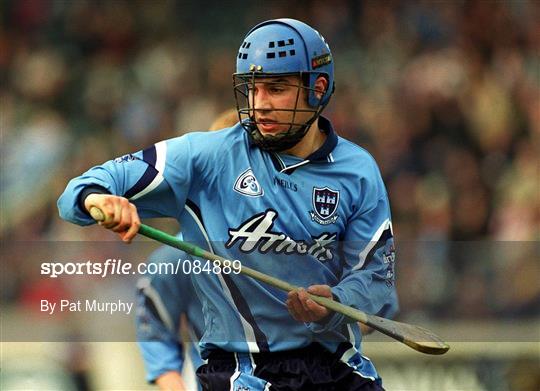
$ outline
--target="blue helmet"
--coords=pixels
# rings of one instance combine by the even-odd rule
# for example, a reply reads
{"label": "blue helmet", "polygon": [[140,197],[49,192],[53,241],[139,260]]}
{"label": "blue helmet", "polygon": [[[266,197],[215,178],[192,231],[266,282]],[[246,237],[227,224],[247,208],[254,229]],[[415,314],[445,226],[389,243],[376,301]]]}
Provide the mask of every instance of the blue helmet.
{"label": "blue helmet", "polygon": [[[276,19],[263,22],[257,25],[249,31],[238,51],[236,65],[236,72],[233,76],[236,102],[240,120],[256,144],[267,150],[282,150],[290,148],[300,141],[314,121],[328,103],[334,90],[334,65],[332,55],[329,47],[322,36],[316,30],[304,23],[293,19]],[[300,75],[301,87],[307,90],[307,103],[313,113],[312,117],[307,123],[297,124],[291,121],[288,132],[274,136],[262,136],[257,128],[257,124],[254,119],[252,103],[247,100],[249,84],[254,82],[256,78],[262,77],[266,78],[284,75]],[[320,75],[328,80],[328,88],[319,99],[315,94],[315,82]],[[244,104],[240,103],[243,96]],[[295,107],[294,112],[299,111]]]}

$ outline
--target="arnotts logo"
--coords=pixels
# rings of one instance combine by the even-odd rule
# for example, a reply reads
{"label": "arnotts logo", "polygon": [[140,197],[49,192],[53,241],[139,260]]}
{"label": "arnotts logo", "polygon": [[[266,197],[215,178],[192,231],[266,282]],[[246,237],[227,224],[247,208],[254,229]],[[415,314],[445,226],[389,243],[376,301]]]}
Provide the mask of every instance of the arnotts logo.
{"label": "arnotts logo", "polygon": [[293,253],[300,254],[312,255],[318,260],[323,262],[332,259],[333,255],[331,251],[327,246],[334,242],[336,238],[336,234],[324,233],[318,237],[313,237],[313,243],[308,243],[302,240],[298,241],[293,239],[281,232],[274,232],[271,230],[278,215],[275,210],[269,209],[266,212],[258,214],[245,222],[239,227],[235,229],[229,229],[229,239],[225,246],[230,249],[237,242],[241,242],[240,250],[247,253],[250,253],[258,249],[260,253],[266,253],[272,250],[276,253],[282,253],[289,254]]}

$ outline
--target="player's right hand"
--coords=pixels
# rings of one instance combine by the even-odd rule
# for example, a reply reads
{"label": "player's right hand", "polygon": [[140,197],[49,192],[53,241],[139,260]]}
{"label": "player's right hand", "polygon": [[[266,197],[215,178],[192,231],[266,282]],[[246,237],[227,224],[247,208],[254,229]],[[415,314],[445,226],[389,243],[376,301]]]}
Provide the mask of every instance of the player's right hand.
{"label": "player's right hand", "polygon": [[175,371],[170,371],[162,374],[156,379],[156,383],[160,389],[160,390],[165,391],[186,391],[187,389],[182,377],[179,372]]}
{"label": "player's right hand", "polygon": [[130,243],[133,238],[137,233],[141,224],[135,205],[129,202],[129,200],[123,197],[107,194],[96,194],[95,193],[87,196],[83,203],[88,212],[92,207],[96,207],[100,209],[106,218],[98,224],[119,234],[119,235],[124,242]]}

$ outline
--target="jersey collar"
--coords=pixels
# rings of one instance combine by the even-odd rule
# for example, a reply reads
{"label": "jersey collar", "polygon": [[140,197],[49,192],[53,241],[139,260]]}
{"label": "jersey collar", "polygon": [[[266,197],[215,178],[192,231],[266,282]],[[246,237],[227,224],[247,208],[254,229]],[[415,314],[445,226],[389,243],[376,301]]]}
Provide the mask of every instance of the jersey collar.
{"label": "jersey collar", "polygon": [[321,161],[329,161],[328,157],[333,150],[336,146],[338,142],[338,138],[330,121],[327,117],[320,116],[318,120],[319,129],[324,132],[327,136],[326,140],[320,148],[308,156],[305,160],[308,160],[312,162]]}

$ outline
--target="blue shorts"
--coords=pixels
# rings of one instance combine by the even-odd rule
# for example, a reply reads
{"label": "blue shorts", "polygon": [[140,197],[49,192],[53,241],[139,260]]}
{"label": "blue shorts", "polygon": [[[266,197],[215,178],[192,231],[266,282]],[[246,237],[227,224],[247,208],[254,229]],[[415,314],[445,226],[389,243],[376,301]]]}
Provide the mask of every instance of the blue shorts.
{"label": "blue shorts", "polygon": [[334,355],[316,343],[305,348],[281,352],[252,354],[246,353],[232,353],[219,350],[211,352],[207,364],[200,367],[197,371],[197,375],[204,390],[219,391],[231,390],[236,391],[290,391],[295,390],[318,391],[368,391],[383,390],[380,382],[363,377],[351,367],[341,361]]}

